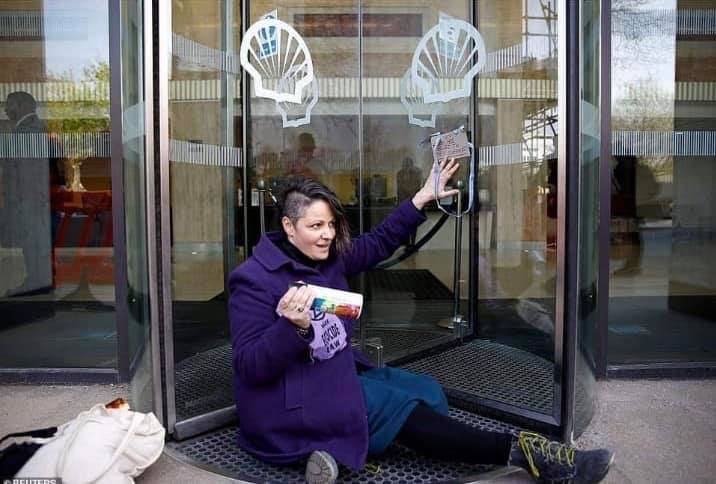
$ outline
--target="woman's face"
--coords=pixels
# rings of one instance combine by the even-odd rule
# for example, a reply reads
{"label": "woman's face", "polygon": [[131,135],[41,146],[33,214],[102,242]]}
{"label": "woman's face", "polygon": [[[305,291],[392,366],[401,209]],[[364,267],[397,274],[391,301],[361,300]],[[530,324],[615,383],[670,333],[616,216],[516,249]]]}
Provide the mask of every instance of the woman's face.
{"label": "woman's face", "polygon": [[295,224],[287,217],[283,217],[282,224],[290,242],[308,257],[314,260],[326,260],[329,254],[330,247],[336,235],[335,224],[335,218],[329,204],[323,200],[316,200],[307,207],[303,216],[298,219]]}

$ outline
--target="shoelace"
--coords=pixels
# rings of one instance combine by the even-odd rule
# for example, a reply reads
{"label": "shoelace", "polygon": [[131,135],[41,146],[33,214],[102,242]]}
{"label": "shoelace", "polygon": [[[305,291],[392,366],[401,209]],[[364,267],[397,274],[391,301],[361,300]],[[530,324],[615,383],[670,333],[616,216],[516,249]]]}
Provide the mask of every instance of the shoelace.
{"label": "shoelace", "polygon": [[374,474],[376,475],[381,473],[382,471],[380,464],[366,463],[364,469],[369,473]]}
{"label": "shoelace", "polygon": [[540,454],[544,456],[548,462],[555,461],[561,464],[565,464],[570,467],[574,466],[575,449],[568,445],[557,442],[551,441],[539,434],[530,432],[521,432],[518,439],[518,444],[526,458],[532,472],[535,477],[540,477],[540,473],[534,462],[534,454]]}

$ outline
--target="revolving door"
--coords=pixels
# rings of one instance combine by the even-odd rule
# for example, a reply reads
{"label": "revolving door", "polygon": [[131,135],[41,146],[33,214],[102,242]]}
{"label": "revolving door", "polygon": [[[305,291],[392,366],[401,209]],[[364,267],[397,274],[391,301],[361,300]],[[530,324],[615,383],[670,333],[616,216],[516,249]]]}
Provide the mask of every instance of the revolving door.
{"label": "revolving door", "polygon": [[[232,442],[237,427],[231,388],[231,349],[228,331],[226,278],[234,267],[250,256],[263,230],[277,230],[274,194],[290,174],[317,178],[333,189],[344,205],[355,236],[373,229],[398,204],[419,189],[433,165],[430,135],[463,129],[474,148],[455,177],[465,187],[459,199],[426,208],[427,220],[386,263],[350,281],[352,289],[365,295],[364,309],[352,340],[378,362],[433,375],[446,390],[455,415],[477,425],[505,429],[525,426],[567,438],[582,431],[591,416],[593,371],[589,333],[595,319],[596,268],[594,203],[599,140],[599,2],[543,0],[417,2],[357,0],[316,5],[292,0],[159,2],[153,12],[156,27],[158,183],[157,206],[161,258],[159,312],[164,322],[161,357],[163,410],[175,450],[227,474],[247,479],[294,479],[241,453]],[[476,469],[434,463],[446,479],[468,475]],[[206,441],[230,453],[206,457]],[[386,468],[397,469],[400,453]],[[467,213],[460,219],[452,215],[464,208]]]}

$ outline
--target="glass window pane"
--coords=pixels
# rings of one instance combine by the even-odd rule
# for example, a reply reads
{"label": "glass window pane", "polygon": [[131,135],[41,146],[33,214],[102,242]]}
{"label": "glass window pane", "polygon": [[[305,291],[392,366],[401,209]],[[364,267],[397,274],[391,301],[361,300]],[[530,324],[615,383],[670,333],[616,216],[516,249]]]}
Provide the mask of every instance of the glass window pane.
{"label": "glass window pane", "polygon": [[[470,72],[469,54],[477,45],[467,31],[457,26],[452,35],[441,35],[455,22],[472,23],[469,1],[454,0],[447,2],[424,1],[407,7],[401,2],[371,1],[364,3],[366,13],[373,22],[364,21],[363,76],[376,87],[363,94],[363,127],[364,165],[362,185],[364,231],[372,230],[398,205],[412,198],[425,182],[433,168],[433,157],[429,138],[431,134],[464,128],[471,142],[470,96],[458,96],[447,102],[425,103],[426,89],[417,82],[413,67],[425,63],[430,70],[417,74],[442,85],[434,93],[444,95],[463,87],[462,78]],[[382,268],[365,273],[363,279],[355,281],[356,288],[361,288],[366,298],[361,321],[367,325],[367,338],[380,340],[387,362],[455,340],[457,333],[454,329],[456,230],[455,219],[445,216],[433,201],[425,208],[426,221],[405,242],[392,258],[381,264]],[[457,311],[467,322],[469,314],[469,217],[463,217],[461,235],[462,240]],[[466,157],[459,160],[461,166],[454,179],[469,184],[470,159]],[[456,203],[446,199],[447,209],[456,212]],[[425,242],[418,251],[406,258],[421,240]],[[431,228],[441,225],[432,237],[426,235]],[[467,207],[467,194],[465,189],[462,211]]]}
{"label": "glass window pane", "polygon": [[[501,347],[509,357],[510,364],[494,376],[502,386],[489,397],[547,415],[557,415],[560,403],[554,392],[555,370],[555,335],[555,314],[557,259],[557,136],[559,131],[557,97],[557,1],[524,0],[505,2],[478,2],[478,25],[490,52],[494,52],[494,60],[482,74],[477,88],[480,165],[478,180],[479,203],[476,260],[478,297],[477,334]],[[511,393],[501,389],[512,385],[517,386]],[[523,392],[519,389],[528,386],[532,390]]]}
{"label": "glass window pane", "polygon": [[716,45],[713,41],[713,9],[705,8],[705,2],[648,0],[635,5],[628,2],[615,2],[612,11],[612,91],[613,95],[612,114],[613,141],[610,241],[609,363],[693,361],[713,361],[716,357],[716,267],[712,262],[716,257],[716,197],[714,190],[716,179],[716,102],[711,88],[716,80]]}
{"label": "glass window pane", "polygon": [[3,316],[0,340],[0,367],[113,367],[117,366],[112,219],[112,192],[110,155],[108,21],[107,3],[88,0],[1,2],[0,10],[0,104],[0,201],[0,312]]}
{"label": "glass window pane", "polygon": [[122,0],[121,8],[122,88],[122,104],[123,122],[122,151],[124,167],[124,199],[127,262],[128,339],[132,404],[133,409],[148,411],[153,408],[150,333],[147,238],[146,227],[146,166],[144,113],[146,102],[144,91],[143,46],[143,0]]}
{"label": "glass window pane", "polygon": [[227,313],[226,281],[229,273],[244,254],[237,244],[242,235],[235,229],[240,208],[242,126],[238,53],[240,42],[240,23],[241,5],[239,1],[175,0],[172,4],[172,63],[169,78],[170,181],[172,284],[172,299],[176,393],[176,417],[178,421],[233,405],[231,390],[231,354]]}
{"label": "glass window pane", "polygon": [[582,4],[580,32],[581,109],[580,116],[581,145],[579,165],[579,263],[577,329],[575,404],[575,435],[581,434],[590,420],[595,408],[596,394],[595,376],[596,366],[596,346],[598,316],[597,305],[597,288],[599,264],[598,236],[599,224],[599,176],[601,136],[600,123],[600,2],[596,0],[584,0]]}

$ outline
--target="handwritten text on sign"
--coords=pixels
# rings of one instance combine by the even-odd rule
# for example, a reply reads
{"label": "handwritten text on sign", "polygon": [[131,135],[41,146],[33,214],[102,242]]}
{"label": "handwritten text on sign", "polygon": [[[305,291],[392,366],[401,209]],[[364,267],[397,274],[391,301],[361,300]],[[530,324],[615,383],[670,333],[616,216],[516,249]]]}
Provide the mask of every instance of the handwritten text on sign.
{"label": "handwritten text on sign", "polygon": [[443,134],[436,134],[431,137],[431,143],[434,160],[439,162],[447,158],[460,158],[470,156],[467,137],[464,129],[460,129]]}

